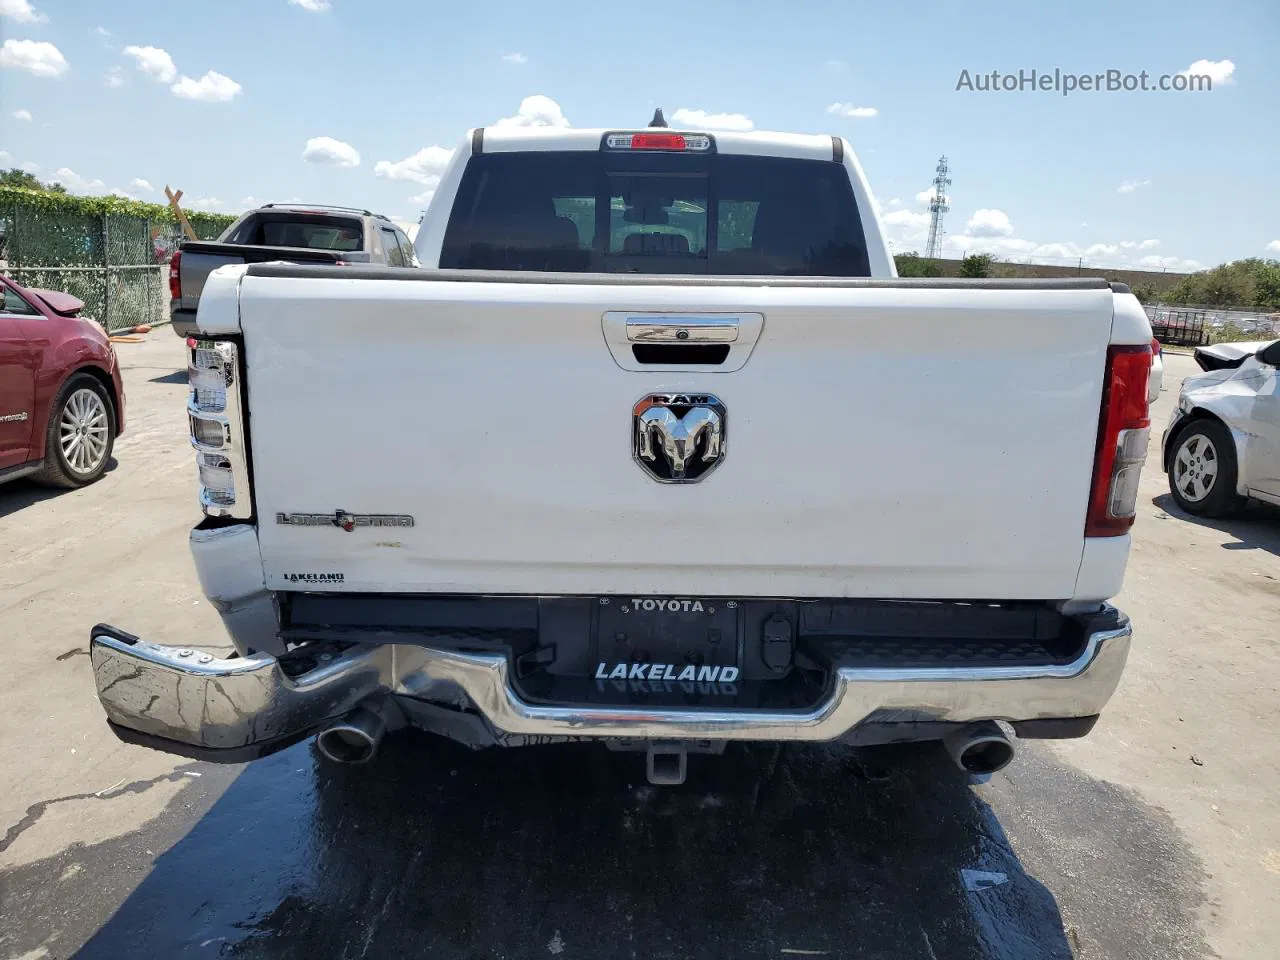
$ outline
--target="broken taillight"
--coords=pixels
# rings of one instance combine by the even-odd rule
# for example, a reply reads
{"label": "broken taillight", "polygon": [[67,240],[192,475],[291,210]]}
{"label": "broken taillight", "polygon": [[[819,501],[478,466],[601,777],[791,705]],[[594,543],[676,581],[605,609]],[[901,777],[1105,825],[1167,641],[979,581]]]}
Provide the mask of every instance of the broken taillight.
{"label": "broken taillight", "polygon": [[202,507],[207,516],[249,520],[253,515],[248,469],[248,453],[243,414],[238,345],[232,340],[187,338],[189,353],[188,379],[189,385],[188,411],[191,443],[196,452]]}

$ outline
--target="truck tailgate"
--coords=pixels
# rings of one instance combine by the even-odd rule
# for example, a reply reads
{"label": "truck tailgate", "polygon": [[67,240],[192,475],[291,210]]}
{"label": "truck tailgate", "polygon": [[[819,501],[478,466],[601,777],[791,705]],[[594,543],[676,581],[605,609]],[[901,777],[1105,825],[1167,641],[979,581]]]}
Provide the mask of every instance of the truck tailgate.
{"label": "truck tailgate", "polygon": [[[751,283],[465,282],[449,279],[318,278],[302,268],[245,275],[239,299],[248,382],[253,479],[262,555],[269,588],[359,591],[1016,599],[1071,598],[1081,559],[1114,297],[1105,284],[928,288],[910,284],[759,285]],[[698,483],[659,483],[632,456],[632,406],[651,393],[714,394],[724,405],[727,429],[722,461]],[[740,364],[646,368],[618,351],[619,322],[658,313],[741,318]],[[339,513],[412,517],[412,526],[301,525],[290,518]]]}
{"label": "truck tailgate", "polygon": [[246,263],[259,263],[275,261],[331,263],[342,261],[344,253],[319,249],[223,243],[215,241],[187,241],[181,246],[180,277],[182,296],[181,308],[195,310],[207,279],[214,270],[227,265]]}

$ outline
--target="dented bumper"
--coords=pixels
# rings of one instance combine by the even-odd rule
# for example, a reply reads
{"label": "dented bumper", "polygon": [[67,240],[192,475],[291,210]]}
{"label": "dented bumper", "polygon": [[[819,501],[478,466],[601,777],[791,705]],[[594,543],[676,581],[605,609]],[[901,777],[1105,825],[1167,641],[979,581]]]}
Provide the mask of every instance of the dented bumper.
{"label": "dented bumper", "polygon": [[864,723],[951,723],[998,719],[1016,722],[1095,717],[1113,693],[1127,659],[1131,627],[1122,617],[1108,629],[1091,633],[1078,656],[1068,663],[1004,665],[959,664],[900,668],[837,667],[826,699],[811,709],[792,711],[646,708],[642,706],[546,705],[523,700],[511,683],[507,655],[465,652],[408,644],[355,645],[333,655],[306,647],[279,657],[262,654],[221,659],[193,650],[152,644],[106,625],[92,628],[91,653],[98,694],[110,721],[122,738],[183,755],[229,762],[249,760],[295,742],[370,700],[395,699],[411,720],[433,705],[485,727],[497,743],[512,738],[626,738],[683,740],[828,741],[846,739]]}

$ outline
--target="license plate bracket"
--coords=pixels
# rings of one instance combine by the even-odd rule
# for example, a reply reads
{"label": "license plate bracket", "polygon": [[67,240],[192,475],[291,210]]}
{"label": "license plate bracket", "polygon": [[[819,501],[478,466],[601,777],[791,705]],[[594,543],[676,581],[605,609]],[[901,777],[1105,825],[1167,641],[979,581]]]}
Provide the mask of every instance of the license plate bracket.
{"label": "license plate bracket", "polygon": [[626,665],[628,679],[675,680],[693,666],[695,679],[718,679],[730,668],[728,679],[736,678],[741,659],[738,623],[738,603],[718,599],[654,597],[646,598],[600,598],[595,635],[597,674],[612,675],[622,665]]}

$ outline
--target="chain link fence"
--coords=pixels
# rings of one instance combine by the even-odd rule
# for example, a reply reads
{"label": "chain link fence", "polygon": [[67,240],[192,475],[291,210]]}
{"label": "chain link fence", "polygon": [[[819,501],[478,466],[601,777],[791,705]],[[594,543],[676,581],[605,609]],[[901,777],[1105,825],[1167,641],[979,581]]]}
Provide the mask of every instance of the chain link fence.
{"label": "chain link fence", "polygon": [[[84,315],[98,320],[109,330],[127,329],[140,324],[152,324],[168,320],[169,294],[167,270],[168,259],[185,238],[179,223],[114,213],[84,213],[71,209],[52,209],[38,204],[0,198],[0,268],[14,281],[24,286],[63,291],[79,298],[86,304]],[[195,218],[192,225],[200,239],[215,239],[232,219],[218,220]]]}
{"label": "chain link fence", "polygon": [[86,304],[83,315],[99,321],[110,331],[128,329],[141,324],[153,324],[168,319],[169,295],[167,266],[135,265],[103,267],[9,267],[7,273],[12,280],[25,287],[61,291],[77,297]]}

